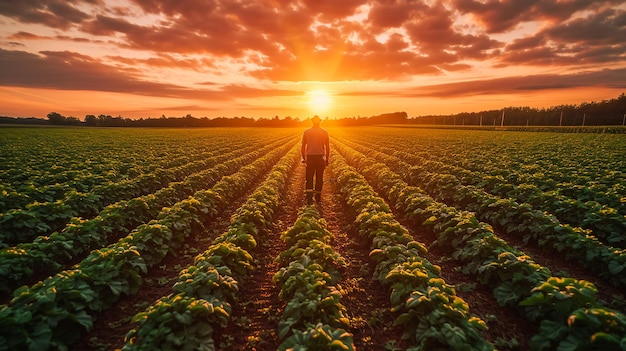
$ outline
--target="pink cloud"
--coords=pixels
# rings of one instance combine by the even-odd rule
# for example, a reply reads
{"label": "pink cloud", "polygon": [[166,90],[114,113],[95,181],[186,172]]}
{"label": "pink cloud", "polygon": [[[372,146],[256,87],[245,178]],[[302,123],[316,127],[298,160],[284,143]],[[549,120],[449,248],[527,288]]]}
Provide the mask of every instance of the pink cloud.
{"label": "pink cloud", "polygon": [[[204,68],[219,70],[223,60],[253,65],[245,74],[264,81],[406,81],[421,75],[442,77],[474,69],[476,62],[496,68],[515,66],[524,67],[594,65],[622,67],[626,64],[626,12],[617,6],[622,1],[552,0],[487,0],[452,0],[446,3],[402,0],[263,0],[246,2],[211,0],[131,0],[127,6],[111,5],[104,0],[23,0],[0,5],[0,15],[21,23],[34,23],[52,28],[49,37],[20,29],[8,37],[12,46],[22,45],[32,52],[1,50],[0,55],[3,63],[1,84],[66,89],[86,89],[129,92],[162,96],[196,96],[224,100],[227,93],[249,97],[264,95],[260,90],[236,86],[206,86],[211,89],[194,92],[180,85],[145,81],[141,70],[172,68],[198,71]],[[49,50],[35,55],[37,43],[54,40],[75,43],[101,44],[141,53],[141,59],[108,54],[103,60],[81,53]],[[493,91],[488,84],[502,82],[497,79],[437,86],[424,90],[428,94]],[[530,21],[537,22],[539,29],[523,38],[506,43],[491,35],[519,28]],[[459,12],[476,21],[464,27],[458,23]],[[359,23],[349,20],[360,8],[368,14]],[[144,14],[156,19],[150,23],[140,19]],[[566,82],[583,84],[582,80],[567,78]],[[521,80],[505,81],[519,87]],[[270,95],[290,93],[271,90]],[[105,64],[112,61],[120,67]]]}

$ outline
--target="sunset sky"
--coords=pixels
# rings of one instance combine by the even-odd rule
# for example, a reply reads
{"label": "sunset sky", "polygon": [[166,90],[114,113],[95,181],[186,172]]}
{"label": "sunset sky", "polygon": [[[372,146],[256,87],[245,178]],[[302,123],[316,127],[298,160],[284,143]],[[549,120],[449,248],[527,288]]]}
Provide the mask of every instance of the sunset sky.
{"label": "sunset sky", "polygon": [[546,107],[612,99],[626,92],[626,5],[623,0],[594,1],[586,0],[281,0],[0,0],[0,116],[45,117],[50,111],[83,119],[86,114],[120,116],[132,118],[169,116],[220,117],[286,117],[307,118],[315,114],[332,118],[373,115],[404,110],[411,116],[467,112],[515,106]]}

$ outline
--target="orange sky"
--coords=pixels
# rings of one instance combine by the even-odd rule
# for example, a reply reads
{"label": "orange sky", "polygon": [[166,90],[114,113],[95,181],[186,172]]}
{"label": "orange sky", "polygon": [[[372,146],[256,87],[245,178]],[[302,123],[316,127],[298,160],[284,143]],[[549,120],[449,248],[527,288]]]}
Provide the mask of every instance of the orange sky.
{"label": "orange sky", "polygon": [[314,114],[336,118],[404,111],[410,116],[477,111],[512,106],[545,107],[617,98],[626,89],[626,7],[621,0],[596,1],[580,0],[258,0],[21,0],[0,2],[0,115],[20,117],[45,117],[50,111],[83,119],[86,114],[121,116],[130,118],[191,115],[197,117],[239,116],[256,117],[290,116],[304,119]]}

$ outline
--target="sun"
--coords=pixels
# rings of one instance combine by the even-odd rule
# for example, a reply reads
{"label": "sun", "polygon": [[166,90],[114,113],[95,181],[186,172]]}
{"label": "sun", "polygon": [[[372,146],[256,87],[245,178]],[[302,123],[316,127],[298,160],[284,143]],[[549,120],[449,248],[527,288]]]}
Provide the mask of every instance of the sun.
{"label": "sun", "polygon": [[310,110],[315,114],[320,114],[328,112],[331,106],[333,101],[332,96],[328,91],[324,90],[311,90],[306,93]]}

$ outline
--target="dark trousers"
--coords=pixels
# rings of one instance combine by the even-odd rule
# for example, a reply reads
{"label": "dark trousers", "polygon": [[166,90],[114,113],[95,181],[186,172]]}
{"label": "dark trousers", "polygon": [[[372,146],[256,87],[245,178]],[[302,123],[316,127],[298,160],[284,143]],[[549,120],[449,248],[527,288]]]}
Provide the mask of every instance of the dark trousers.
{"label": "dark trousers", "polygon": [[[316,200],[320,200],[323,182],[323,174],[325,167],[325,162],[322,155],[307,155],[306,172],[306,185],[305,187],[307,200],[312,200],[313,195],[315,194]],[[315,188],[313,186],[315,180]]]}

